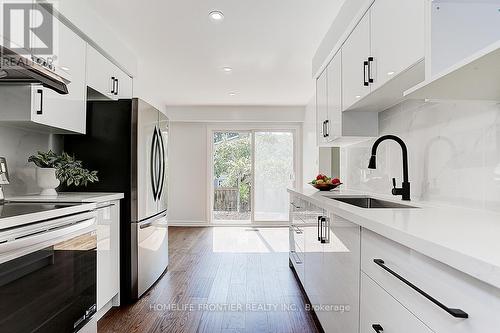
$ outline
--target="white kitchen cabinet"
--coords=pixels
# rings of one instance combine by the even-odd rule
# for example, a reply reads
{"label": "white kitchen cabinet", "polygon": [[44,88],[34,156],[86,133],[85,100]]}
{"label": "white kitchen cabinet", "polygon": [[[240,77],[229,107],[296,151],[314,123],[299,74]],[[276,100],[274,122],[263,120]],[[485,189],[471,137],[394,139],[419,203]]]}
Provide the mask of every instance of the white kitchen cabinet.
{"label": "white kitchen cabinet", "polygon": [[304,231],[304,237],[305,247],[304,251],[305,281],[304,288],[312,305],[320,304],[322,289],[320,284],[321,282],[323,251],[323,244],[318,240],[319,236],[318,229],[318,217],[324,216],[324,210],[311,204],[310,212],[311,210],[310,219],[303,229]]}
{"label": "white kitchen cabinet", "polygon": [[327,96],[328,92],[327,79],[328,71],[325,69],[320,76],[316,79],[316,102],[317,122],[317,126],[318,144],[320,145],[329,141],[327,139],[328,113],[328,105]]}
{"label": "white kitchen cabinet", "polygon": [[[342,112],[342,64],[343,54],[340,50],[329,64],[322,75],[317,81],[317,97],[318,101],[322,101],[318,108],[317,118],[318,120],[318,142],[320,146],[341,146],[356,143],[378,135],[378,117],[377,113],[359,111],[349,112]],[[326,98],[326,106],[324,104]],[[326,97],[324,96],[326,90]]]}
{"label": "white kitchen cabinet", "polygon": [[360,333],[399,333],[403,332],[408,333],[432,333],[430,329],[383,289],[365,274],[361,273],[361,296],[360,319]]}
{"label": "white kitchen cabinet", "polygon": [[326,140],[330,141],[334,140],[342,135],[342,81],[341,54],[340,50],[327,67],[327,119],[327,131]]}
{"label": "white kitchen cabinet", "polygon": [[403,71],[424,58],[424,37],[425,33],[424,22],[424,8],[425,2],[421,0],[376,0],[370,9],[370,46],[371,50],[370,54],[373,58],[371,65],[371,69],[373,81],[370,85],[372,91],[380,87]]}
{"label": "white kitchen cabinet", "polygon": [[97,226],[97,303],[98,311],[104,307],[113,305],[115,306],[119,305],[120,276],[120,200],[98,203],[97,213],[98,211]]}
{"label": "white kitchen cabinet", "polygon": [[119,99],[129,99],[133,97],[133,81],[131,77],[117,67],[115,66],[117,81],[116,87],[117,93]]}
{"label": "white kitchen cabinet", "polygon": [[305,223],[303,219],[305,208],[305,201],[293,196],[290,205],[290,212],[289,241],[289,255],[290,267],[294,268],[302,284],[305,284],[304,255],[304,230],[303,228]]}
{"label": "white kitchen cabinet", "polygon": [[[363,229],[362,234],[362,257],[361,270],[395,299],[435,332],[446,333],[490,332],[492,327],[500,327],[500,289],[496,288],[413,250],[370,231]],[[428,295],[442,304],[448,311],[442,308],[425,295]],[[404,278],[423,292],[417,290],[400,279]],[[468,318],[457,316],[461,313],[466,313]],[[370,297],[365,303],[375,302]],[[382,260],[378,265],[374,260]]]}
{"label": "white kitchen cabinet", "polygon": [[349,36],[342,47],[342,100],[343,110],[347,109],[356,102],[369,94],[371,90],[369,79],[370,81],[369,64],[368,59],[370,55],[370,14],[368,11],[360,21]]}
{"label": "white kitchen cabinet", "polygon": [[[361,239],[360,232],[360,227],[340,217],[333,214],[328,214],[329,220],[328,226],[325,230],[328,234],[323,244],[321,266],[318,276],[318,284],[320,291],[318,301],[318,305],[333,305],[333,308],[317,311],[316,314],[325,332],[340,332],[353,333],[358,332],[359,314],[359,296],[360,246]],[[307,264],[306,265],[306,277],[309,272]]]}
{"label": "white kitchen cabinet", "polygon": [[425,53],[425,2],[421,0],[375,0],[342,45],[342,110],[347,111],[382,111],[404,100],[403,94],[405,90],[423,81],[425,77],[425,67],[424,63]]}
{"label": "white kitchen cabinet", "polygon": [[292,196],[291,201],[290,250],[290,261],[298,276],[321,324],[325,332],[340,332],[353,333],[358,332],[359,316],[359,283],[360,261],[360,227],[332,214],[330,214],[323,209],[305,200]]}
{"label": "white kitchen cabinet", "polygon": [[97,50],[89,44],[87,44],[87,86],[92,89],[89,92],[89,100],[104,100],[109,99],[116,100],[122,98],[132,98],[132,79],[122,71],[115,65]]}
{"label": "white kitchen cabinet", "polygon": [[[2,111],[0,115],[0,121],[28,127],[32,127],[53,133],[85,133],[86,125],[86,104],[85,71],[86,60],[85,55],[86,42],[54,16],[53,26],[54,30],[53,51],[47,54],[37,54],[36,56],[53,63],[55,67],[55,72],[64,77],[68,78],[71,82],[67,84],[68,94],[63,95],[40,85],[10,86],[2,86],[0,93],[2,104]],[[39,11],[32,11],[40,15],[33,15],[32,19],[36,22],[42,18]],[[41,41],[37,39],[33,41],[33,47],[42,47]],[[45,7],[38,5],[37,10],[46,11]]]}

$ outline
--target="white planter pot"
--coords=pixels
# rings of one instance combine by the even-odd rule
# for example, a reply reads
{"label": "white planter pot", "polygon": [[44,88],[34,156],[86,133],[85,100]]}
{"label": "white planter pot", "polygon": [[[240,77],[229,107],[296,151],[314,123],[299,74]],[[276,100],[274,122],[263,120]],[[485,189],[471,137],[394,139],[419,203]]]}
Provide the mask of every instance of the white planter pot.
{"label": "white planter pot", "polygon": [[56,177],[55,173],[56,169],[52,168],[37,168],[36,171],[37,182],[38,186],[42,189],[40,195],[45,196],[57,196],[56,188],[60,185],[60,181]]}

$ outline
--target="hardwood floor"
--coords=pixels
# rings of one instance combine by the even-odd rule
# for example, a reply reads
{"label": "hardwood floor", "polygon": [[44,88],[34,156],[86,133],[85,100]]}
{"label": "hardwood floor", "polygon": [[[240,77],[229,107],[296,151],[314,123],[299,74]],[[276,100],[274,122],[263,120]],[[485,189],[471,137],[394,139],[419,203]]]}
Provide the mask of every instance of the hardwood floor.
{"label": "hardwood floor", "polygon": [[288,228],[262,228],[258,229],[233,227],[197,228],[169,227],[169,243],[170,259],[168,271],[149,292],[134,304],[112,310],[98,322],[98,333],[115,332],[207,332],[211,333],[256,332],[268,332],[296,333],[317,332],[311,313],[305,310],[305,300],[301,292],[300,287],[288,265]]}

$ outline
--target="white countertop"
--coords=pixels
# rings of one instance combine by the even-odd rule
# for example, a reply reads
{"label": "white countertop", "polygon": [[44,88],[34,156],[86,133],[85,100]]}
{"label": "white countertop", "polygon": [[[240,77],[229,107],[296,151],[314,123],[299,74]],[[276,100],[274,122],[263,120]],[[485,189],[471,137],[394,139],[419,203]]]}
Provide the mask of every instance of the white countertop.
{"label": "white countertop", "polygon": [[[329,192],[320,192],[313,188],[300,191],[289,189],[290,193],[299,194],[299,196],[352,222],[446,264],[500,289],[500,213],[490,211],[452,207],[438,206],[416,201],[407,202],[401,201],[400,197],[376,195],[350,190],[336,190]],[[356,197],[363,197],[367,196],[418,207],[417,209],[390,209],[386,208],[372,209],[362,208],[331,199],[333,197]]]}
{"label": "white countertop", "polygon": [[125,194],[121,193],[115,193],[93,192],[62,192],[55,196],[41,196],[37,194],[11,197],[6,198],[7,201],[16,202],[42,202],[65,203],[76,203],[93,202],[97,203],[102,202],[123,199]]}

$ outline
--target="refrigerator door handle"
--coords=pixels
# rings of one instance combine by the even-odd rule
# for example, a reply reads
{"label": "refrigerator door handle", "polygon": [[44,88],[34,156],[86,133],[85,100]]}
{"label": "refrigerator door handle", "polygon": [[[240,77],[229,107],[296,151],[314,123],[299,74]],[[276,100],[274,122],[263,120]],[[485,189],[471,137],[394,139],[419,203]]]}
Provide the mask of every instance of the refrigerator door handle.
{"label": "refrigerator door handle", "polygon": [[157,148],[157,136],[156,125],[153,134],[151,146],[151,153],[150,164],[151,172],[150,171],[151,178],[151,182],[153,195],[155,202],[157,199],[157,186],[156,181],[157,183],[156,174],[156,158],[157,152],[156,154]]}
{"label": "refrigerator door handle", "polygon": [[161,172],[160,174],[160,178],[158,184],[159,184],[158,189],[158,200],[160,199],[163,191],[165,172],[165,168],[166,170],[165,163],[165,147],[162,135],[160,130],[158,127],[159,147],[160,155],[159,159]]}

